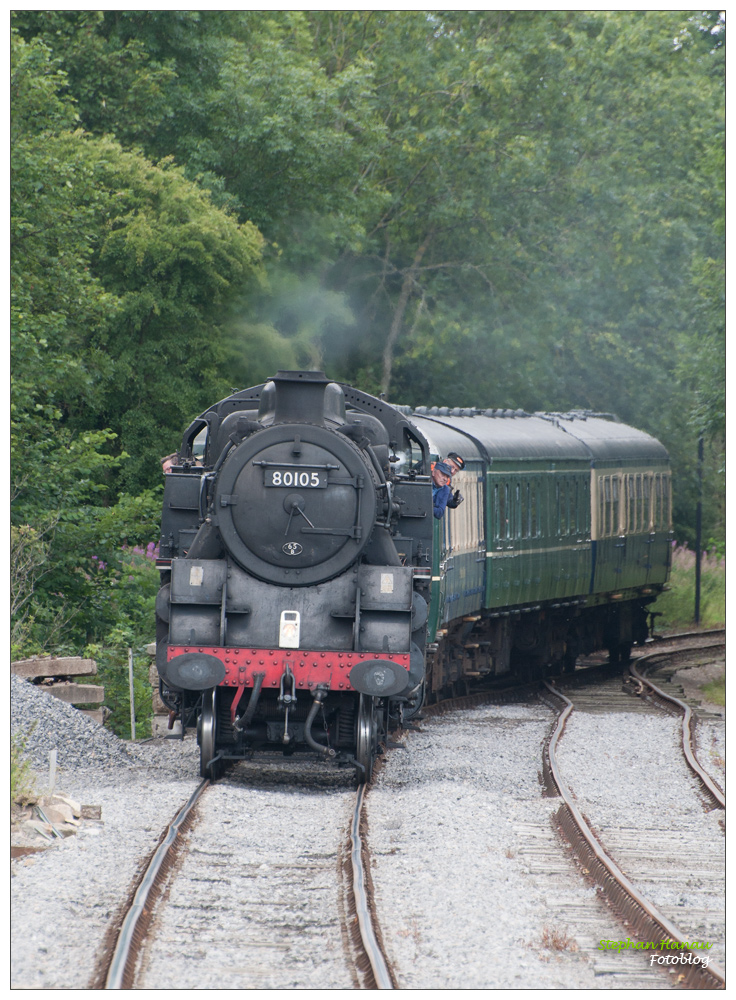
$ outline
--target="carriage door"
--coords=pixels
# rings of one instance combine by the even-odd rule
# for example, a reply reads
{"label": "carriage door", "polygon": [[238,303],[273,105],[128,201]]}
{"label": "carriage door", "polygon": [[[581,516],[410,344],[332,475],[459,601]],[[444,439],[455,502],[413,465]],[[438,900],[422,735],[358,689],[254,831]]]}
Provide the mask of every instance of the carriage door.
{"label": "carriage door", "polygon": [[466,525],[468,533],[468,573],[466,583],[466,614],[477,611],[484,606],[485,600],[487,551],[486,536],[486,516],[484,506],[484,467],[472,465],[462,486],[462,492],[466,499],[458,510],[468,506]]}
{"label": "carriage door", "polygon": [[485,485],[485,469],[481,466],[476,471],[475,477],[476,503],[475,514],[478,543],[476,553],[476,564],[478,568],[478,596],[477,607],[485,605],[486,583],[486,575],[489,568],[486,554],[488,550],[488,540],[486,536],[487,532],[488,519],[485,507],[486,492]]}

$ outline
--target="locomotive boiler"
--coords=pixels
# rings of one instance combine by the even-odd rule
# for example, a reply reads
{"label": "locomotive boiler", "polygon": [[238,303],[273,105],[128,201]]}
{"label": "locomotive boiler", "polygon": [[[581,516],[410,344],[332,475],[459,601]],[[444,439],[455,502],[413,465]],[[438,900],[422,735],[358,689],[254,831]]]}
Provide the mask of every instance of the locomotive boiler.
{"label": "locomotive boiler", "polygon": [[[645,642],[650,629],[649,608],[668,578],[671,543],[671,490],[668,454],[657,440],[606,415],[583,411],[561,414],[470,408],[398,407],[313,371],[281,372],[264,384],[234,394],[211,407],[190,425],[165,485],[159,565],[162,583],[157,602],[157,659],[161,697],[185,729],[196,724],[202,775],[218,776],[225,762],[263,751],[312,754],[354,768],[358,782],[368,780],[387,731],[418,712],[424,700],[468,691],[469,685],[573,669],[579,655],[606,648],[613,663],[625,663],[632,645]],[[432,515],[431,462],[455,452],[465,459],[451,486],[461,489],[464,502],[438,519]]]}

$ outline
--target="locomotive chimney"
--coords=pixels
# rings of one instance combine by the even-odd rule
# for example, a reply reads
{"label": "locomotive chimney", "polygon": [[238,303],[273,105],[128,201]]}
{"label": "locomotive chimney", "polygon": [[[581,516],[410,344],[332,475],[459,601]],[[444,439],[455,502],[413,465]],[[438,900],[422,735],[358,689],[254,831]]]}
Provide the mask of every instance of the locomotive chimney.
{"label": "locomotive chimney", "polygon": [[320,425],[324,425],[325,391],[329,381],[322,371],[288,371],[280,370],[271,381],[275,388],[275,409],[273,423],[295,422],[306,422]]}

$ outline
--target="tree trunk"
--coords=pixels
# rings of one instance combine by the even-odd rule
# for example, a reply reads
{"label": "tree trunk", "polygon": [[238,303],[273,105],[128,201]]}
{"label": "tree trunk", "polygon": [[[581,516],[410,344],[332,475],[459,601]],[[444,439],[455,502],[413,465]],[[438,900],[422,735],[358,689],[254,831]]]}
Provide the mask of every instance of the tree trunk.
{"label": "tree trunk", "polygon": [[388,398],[392,375],[394,349],[401,331],[403,319],[414,284],[416,275],[424,255],[430,244],[434,233],[430,232],[418,248],[411,265],[405,273],[399,298],[383,353],[383,364],[381,388],[381,392],[384,397]]}

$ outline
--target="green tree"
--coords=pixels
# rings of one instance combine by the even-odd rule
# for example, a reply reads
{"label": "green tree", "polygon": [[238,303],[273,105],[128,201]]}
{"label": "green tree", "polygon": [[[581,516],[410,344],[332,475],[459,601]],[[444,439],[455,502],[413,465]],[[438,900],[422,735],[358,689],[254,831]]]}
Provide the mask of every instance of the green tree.
{"label": "green tree", "polygon": [[[112,627],[110,615],[131,616],[132,609],[109,598],[117,573],[122,573],[122,545],[156,538],[160,509],[160,455],[170,448],[195,411],[229,388],[222,361],[226,354],[221,329],[230,301],[259,276],[261,236],[252,225],[240,225],[170,163],[154,164],[110,139],[93,139],[78,128],[73,100],[64,95],[65,78],[54,66],[49,50],[38,38],[25,43],[15,32],[12,39],[11,360],[12,562],[15,643],[37,650],[65,641],[80,644]],[[111,568],[107,575],[99,573],[100,562]]]}
{"label": "green tree", "polygon": [[[473,327],[485,329],[489,339],[504,322],[504,314],[514,315],[516,298],[526,294],[530,279],[547,262],[561,203],[568,194],[564,176],[559,180],[565,153],[559,121],[563,121],[561,89],[549,85],[564,64],[558,37],[565,35],[564,16],[461,12],[376,14],[359,12],[319,15],[319,38],[327,65],[341,67],[366,49],[371,53],[381,114],[387,133],[375,182],[390,196],[368,223],[365,252],[344,254],[329,277],[334,287],[350,290],[360,322],[362,348],[351,361],[374,387],[388,393],[404,352],[411,360],[398,384],[403,388],[424,347],[424,359],[437,357],[433,343],[440,329],[454,316],[455,346],[474,339]],[[478,317],[469,329],[460,317],[467,301],[475,303]],[[456,368],[458,359],[449,356],[444,363]],[[412,390],[423,391],[419,379]]]}
{"label": "green tree", "polygon": [[87,146],[99,188],[114,193],[99,220],[100,234],[91,267],[105,287],[119,296],[120,308],[111,324],[89,330],[86,349],[109,355],[115,360],[105,385],[104,419],[119,431],[122,445],[131,457],[125,468],[124,482],[133,492],[150,483],[162,449],[164,433],[173,445],[193,415],[214,397],[230,390],[221,325],[228,314],[228,304],[250,284],[258,283],[262,237],[251,224],[239,224],[232,216],[212,205],[208,195],[183,177],[183,171],[166,161],[155,166],[135,152],[127,152],[111,139],[97,140]]}
{"label": "green tree", "polygon": [[[143,486],[157,450],[169,450],[187,417],[235,382],[254,383],[282,364],[314,365],[399,401],[607,410],[662,437],[674,456],[678,479],[677,525],[687,528],[696,432],[705,429],[716,455],[723,416],[723,23],[718,12],[634,11],[23,12],[12,15],[25,40],[47,54],[45,116],[66,116],[62,129],[43,126],[59,144],[59,172],[80,147],[81,199],[62,193],[90,225],[86,254],[90,301],[105,317],[75,332],[66,305],[53,321],[68,325],[51,345],[72,359],[62,421],[73,431],[111,429],[131,456],[122,480],[133,493]],[[260,227],[266,283],[255,281],[256,269],[241,243],[246,219]],[[236,212],[242,228],[210,220],[213,204]],[[93,153],[89,134],[72,143],[73,116],[100,144]],[[185,267],[185,237],[198,245]],[[171,207],[178,197],[188,206],[180,216]],[[170,382],[158,377],[171,357]],[[214,248],[241,246],[228,257]],[[39,176],[47,170],[43,140]]]}
{"label": "green tree", "polygon": [[82,351],[87,329],[107,323],[119,308],[119,301],[88,271],[94,245],[96,190],[60,148],[59,135],[82,138],[71,130],[77,123],[72,103],[58,95],[65,80],[53,67],[48,50],[39,40],[27,44],[12,36],[11,201],[11,510],[14,526],[11,537],[11,567],[14,641],[20,642],[32,632],[34,621],[52,639],[74,614],[74,607],[61,595],[41,608],[36,600],[39,582],[45,581],[68,517],[96,497],[119,460],[107,451],[115,436],[106,426],[80,436],[68,425],[71,411],[101,402],[100,379],[108,366],[107,360]]}
{"label": "green tree", "polygon": [[[22,39],[40,41],[52,52],[60,73],[60,81],[65,93],[73,97],[79,123],[86,131],[100,136],[114,134],[122,144],[144,146],[153,139],[159,129],[173,114],[172,102],[176,86],[176,71],[170,61],[156,59],[145,39],[126,30],[127,22],[138,21],[143,25],[157,12],[24,10],[11,12],[11,24]],[[169,29],[177,30],[171,22],[196,18],[196,12],[168,12]]]}

